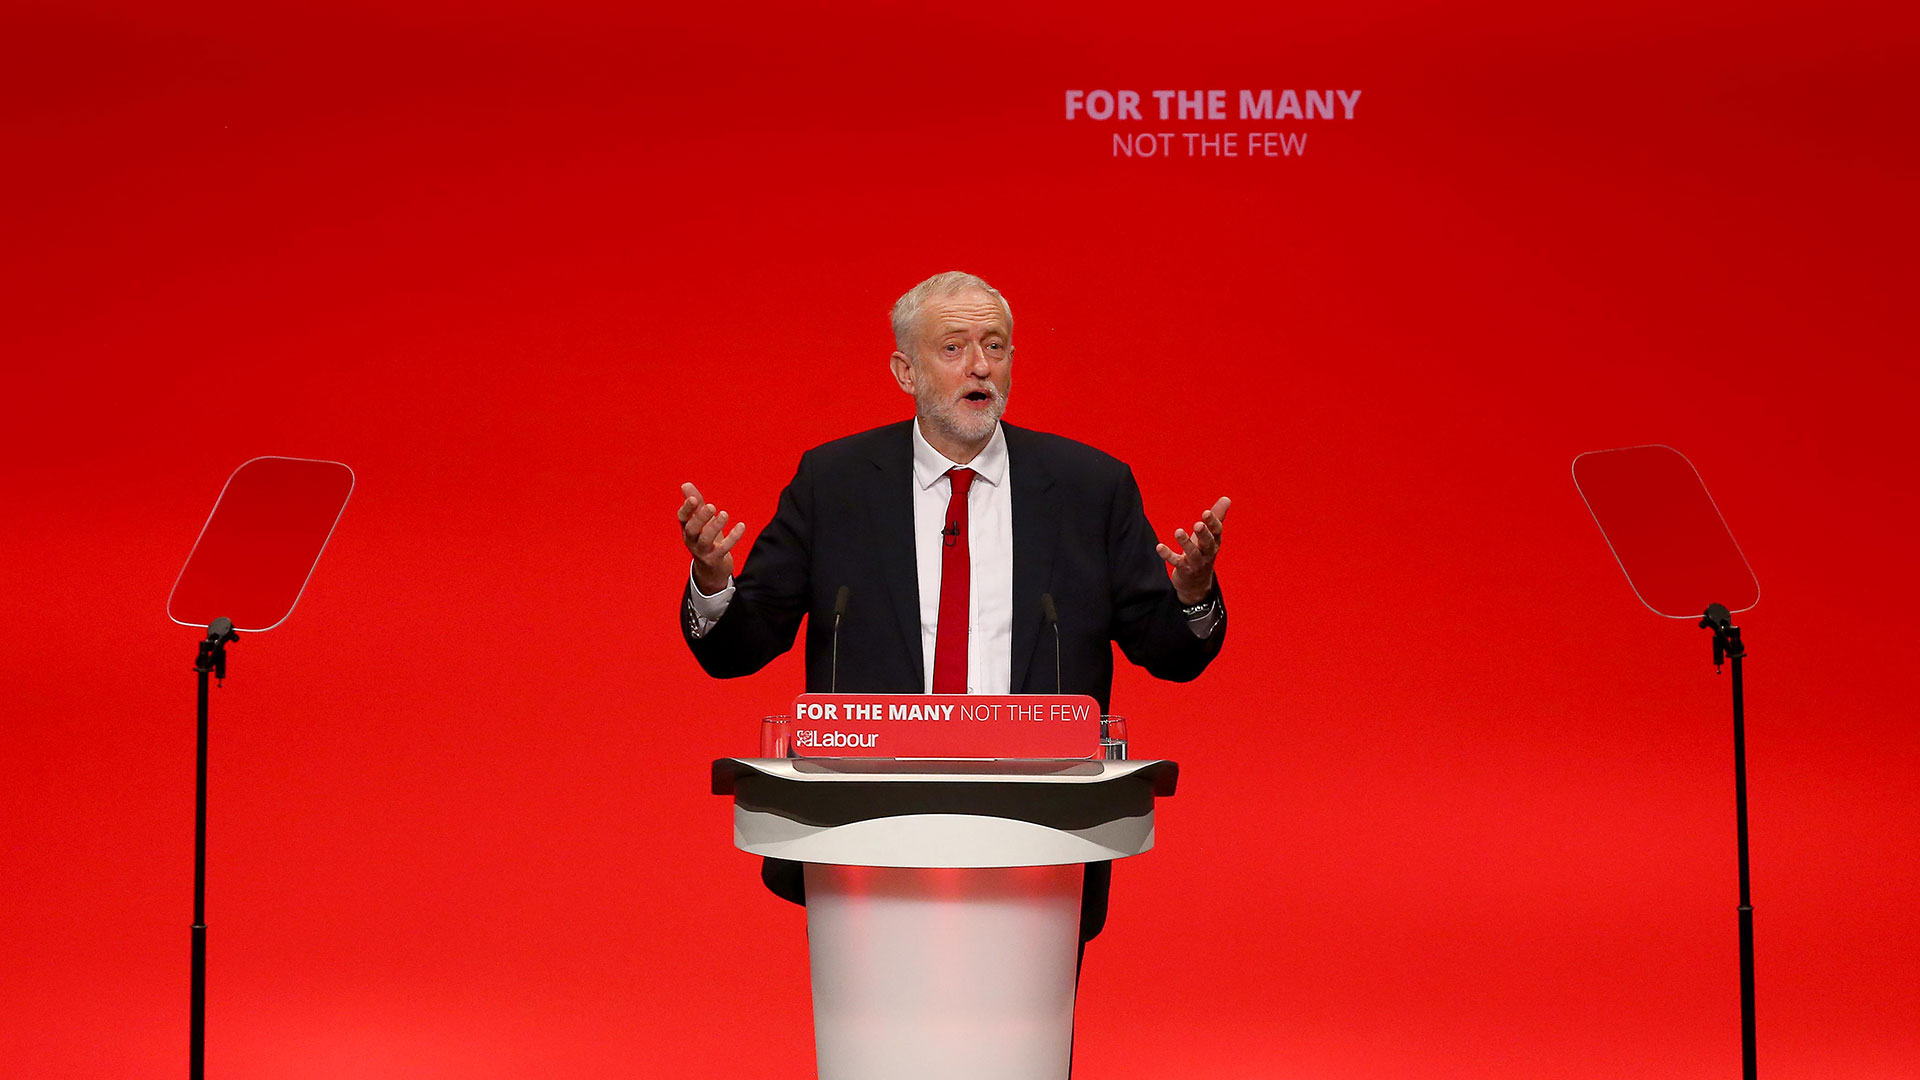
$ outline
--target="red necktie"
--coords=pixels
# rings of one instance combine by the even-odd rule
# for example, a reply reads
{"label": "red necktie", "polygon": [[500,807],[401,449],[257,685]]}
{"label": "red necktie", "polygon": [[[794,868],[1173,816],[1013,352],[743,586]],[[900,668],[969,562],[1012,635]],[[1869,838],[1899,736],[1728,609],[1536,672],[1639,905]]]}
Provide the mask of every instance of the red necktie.
{"label": "red necktie", "polygon": [[942,541],[942,566],[932,691],[937,694],[965,694],[968,688],[967,672],[970,606],[970,567],[968,533],[967,496],[974,473],[969,469],[961,467],[949,470],[951,494]]}

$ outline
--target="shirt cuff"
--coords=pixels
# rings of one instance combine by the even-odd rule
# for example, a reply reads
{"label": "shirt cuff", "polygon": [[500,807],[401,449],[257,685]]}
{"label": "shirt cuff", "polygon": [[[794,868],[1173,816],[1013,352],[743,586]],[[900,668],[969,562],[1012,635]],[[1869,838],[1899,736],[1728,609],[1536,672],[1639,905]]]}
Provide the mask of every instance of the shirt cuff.
{"label": "shirt cuff", "polygon": [[1224,605],[1216,582],[1203,602],[1206,606],[1187,619],[1187,625],[1197,638],[1204,640],[1210,638],[1224,618]]}
{"label": "shirt cuff", "polygon": [[1198,617],[1188,620],[1187,625],[1197,638],[1204,640],[1210,637],[1224,614],[1223,605],[1217,601]]}
{"label": "shirt cuff", "polygon": [[696,639],[702,638],[725,613],[735,592],[735,583],[730,575],[726,584],[719,592],[710,595],[703,592],[692,575],[692,566],[690,562],[688,595],[686,615],[690,635]]}

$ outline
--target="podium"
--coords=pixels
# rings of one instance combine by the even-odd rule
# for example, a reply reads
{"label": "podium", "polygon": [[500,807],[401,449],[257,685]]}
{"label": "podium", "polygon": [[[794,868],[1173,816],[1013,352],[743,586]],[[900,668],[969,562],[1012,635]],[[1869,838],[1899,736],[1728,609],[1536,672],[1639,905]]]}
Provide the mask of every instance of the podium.
{"label": "podium", "polygon": [[1142,854],[1154,845],[1154,799],[1174,794],[1178,769],[1172,761],[814,758],[722,759],[712,763],[712,791],[734,799],[734,841],[741,851],[804,863],[818,1076],[823,1080],[1061,1080],[1069,1073],[1084,864]]}

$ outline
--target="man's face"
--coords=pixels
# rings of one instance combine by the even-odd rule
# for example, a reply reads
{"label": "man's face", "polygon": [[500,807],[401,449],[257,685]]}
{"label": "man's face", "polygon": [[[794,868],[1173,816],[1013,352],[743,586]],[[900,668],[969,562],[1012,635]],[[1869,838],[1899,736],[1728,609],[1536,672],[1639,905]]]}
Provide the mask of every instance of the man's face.
{"label": "man's face", "polygon": [[946,436],[964,444],[979,444],[989,437],[1003,412],[1010,389],[1012,348],[1009,326],[999,304],[985,292],[971,290],[929,300],[923,308],[920,329],[910,355],[895,352],[891,366],[902,389],[915,397],[917,415]]}

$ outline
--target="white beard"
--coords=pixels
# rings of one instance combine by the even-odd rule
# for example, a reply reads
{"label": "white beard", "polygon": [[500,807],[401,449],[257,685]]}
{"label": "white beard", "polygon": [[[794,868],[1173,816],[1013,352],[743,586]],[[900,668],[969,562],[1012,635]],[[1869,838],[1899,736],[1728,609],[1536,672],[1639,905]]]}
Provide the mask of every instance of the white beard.
{"label": "white beard", "polygon": [[997,388],[987,387],[994,397],[985,410],[977,413],[956,401],[935,401],[929,393],[915,392],[917,415],[946,436],[958,442],[969,444],[983,441],[991,436],[1005,408],[1006,396],[998,393]]}

